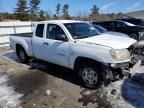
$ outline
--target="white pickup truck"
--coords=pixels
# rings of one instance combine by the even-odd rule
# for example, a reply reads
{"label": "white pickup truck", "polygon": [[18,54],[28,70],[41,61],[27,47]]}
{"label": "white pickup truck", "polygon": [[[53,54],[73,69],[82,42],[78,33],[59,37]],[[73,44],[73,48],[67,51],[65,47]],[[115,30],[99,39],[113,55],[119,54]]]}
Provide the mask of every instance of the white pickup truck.
{"label": "white pickup truck", "polygon": [[102,84],[103,81],[108,79],[112,79],[117,75],[122,76],[124,71],[124,70],[129,69],[129,65],[131,61],[131,55],[129,49],[135,42],[136,44],[136,40],[127,37],[117,36],[110,34],[100,34],[93,26],[93,25],[88,22],[81,21],[67,20],[54,20],[50,21],[46,21],[40,22],[35,24],[35,28],[33,34],[31,33],[19,34],[12,36],[10,36],[10,44],[12,48],[16,51],[18,57],[22,63],[26,63],[28,62],[30,58],[35,58],[48,62],[63,66],[79,72],[80,77],[85,85],[86,86],[90,88],[95,88]]}

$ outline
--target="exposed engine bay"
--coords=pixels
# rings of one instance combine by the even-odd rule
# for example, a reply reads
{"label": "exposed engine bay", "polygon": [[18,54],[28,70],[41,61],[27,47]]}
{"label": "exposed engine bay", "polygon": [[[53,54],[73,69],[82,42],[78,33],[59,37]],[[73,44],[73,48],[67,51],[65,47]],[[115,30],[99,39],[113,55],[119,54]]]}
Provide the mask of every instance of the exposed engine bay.
{"label": "exposed engine bay", "polygon": [[144,60],[144,41],[140,41],[136,43],[132,46],[127,49],[130,51],[131,55],[132,59],[131,57],[132,61],[132,64],[134,64],[138,62],[140,59],[142,63]]}

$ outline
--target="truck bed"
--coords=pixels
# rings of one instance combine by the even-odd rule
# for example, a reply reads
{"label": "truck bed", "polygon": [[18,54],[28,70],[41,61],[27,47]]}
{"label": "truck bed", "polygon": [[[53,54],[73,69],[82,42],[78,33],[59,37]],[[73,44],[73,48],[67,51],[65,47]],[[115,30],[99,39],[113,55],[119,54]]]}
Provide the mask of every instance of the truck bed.
{"label": "truck bed", "polygon": [[32,37],[32,32],[28,33],[25,33],[13,34],[10,36],[14,36],[23,37]]}
{"label": "truck bed", "polygon": [[12,49],[16,50],[16,44],[18,44],[22,46],[25,50],[28,56],[33,57],[32,42],[32,33],[18,33],[20,34],[16,34],[10,35],[10,39],[9,37],[10,41],[10,44]]}

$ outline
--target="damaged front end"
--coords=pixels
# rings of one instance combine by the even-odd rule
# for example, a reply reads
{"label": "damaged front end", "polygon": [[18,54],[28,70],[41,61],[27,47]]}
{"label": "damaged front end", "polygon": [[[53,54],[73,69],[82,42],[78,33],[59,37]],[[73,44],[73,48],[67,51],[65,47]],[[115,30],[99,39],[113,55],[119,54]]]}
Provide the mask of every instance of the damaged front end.
{"label": "damaged front end", "polygon": [[111,81],[113,81],[121,79],[125,76],[127,77],[131,77],[130,70],[139,60],[141,60],[143,64],[144,58],[144,41],[139,41],[141,42],[137,42],[128,48],[129,53],[130,51],[131,60],[130,62],[120,63],[108,64],[104,65],[103,70],[104,68],[104,74],[105,82],[108,83]]}
{"label": "damaged front end", "polygon": [[130,63],[128,62],[124,63],[122,63],[112,64],[104,65],[103,70],[104,68],[104,76],[103,74],[104,78],[104,81],[106,85],[110,83],[111,81],[115,81],[121,79],[125,76],[126,77],[131,77],[130,70]]}
{"label": "damaged front end", "polygon": [[131,55],[131,62],[133,65],[136,64],[140,59],[142,63],[144,60],[144,41],[138,41],[140,42],[136,42],[136,43],[127,49],[130,51]]}

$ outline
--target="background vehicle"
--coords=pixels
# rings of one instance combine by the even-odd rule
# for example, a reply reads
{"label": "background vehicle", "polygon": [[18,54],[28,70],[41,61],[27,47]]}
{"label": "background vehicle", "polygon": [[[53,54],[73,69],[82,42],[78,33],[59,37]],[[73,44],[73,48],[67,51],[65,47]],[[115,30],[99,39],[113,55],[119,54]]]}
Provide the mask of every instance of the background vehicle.
{"label": "background vehicle", "polygon": [[108,32],[106,31],[108,30],[103,27],[99,25],[94,24],[94,27],[101,33],[103,33]]}
{"label": "background vehicle", "polygon": [[123,33],[111,31],[109,31],[103,27],[98,25],[93,24],[95,25],[94,26],[100,33],[109,34],[117,36],[120,36],[129,37],[129,36]]}
{"label": "background vehicle", "polygon": [[[144,20],[140,19],[132,18],[127,18],[123,19],[118,19],[120,20],[128,22],[138,26],[143,26],[144,28]],[[141,32],[140,35],[141,35],[140,40],[144,40],[144,32]]]}
{"label": "background vehicle", "polygon": [[144,26],[144,20],[140,19],[132,18],[123,18],[121,19],[117,19],[119,20],[128,22],[139,26]]}
{"label": "background vehicle", "polygon": [[[134,57],[133,58],[133,62],[135,63],[139,61],[137,60],[142,60],[143,63],[144,59],[144,41],[142,40],[138,42],[135,46],[132,51],[132,53]],[[129,36],[123,33],[116,32],[110,31],[108,31],[104,28],[98,25],[94,25],[94,26],[100,33],[109,34],[117,36],[120,36],[129,37]]]}
{"label": "background vehicle", "polygon": [[136,39],[137,40],[141,40],[139,39],[143,36],[144,28],[144,27],[135,25],[124,21],[116,20],[115,21],[111,21],[97,22],[93,22],[93,24],[97,24],[105,28],[109,31],[114,31],[124,33],[128,35],[132,38]]}
{"label": "background vehicle", "polygon": [[47,21],[36,23],[34,32],[33,33],[33,37],[31,33],[23,34],[18,34],[10,37],[10,43],[12,48],[16,51],[17,55],[21,62],[26,63],[28,62],[30,58],[36,58],[41,60],[59,65],[78,71],[80,77],[85,85],[86,86],[90,88],[95,88],[99,87],[102,83],[104,81],[110,80],[114,80],[117,75],[121,78],[126,72],[127,74],[129,67],[130,62],[131,64],[131,58],[130,49],[134,44],[137,41],[131,38],[116,36],[108,34],[101,34],[95,29],[93,25],[87,22],[82,21],[60,20],[56,20],[51,21]]}

